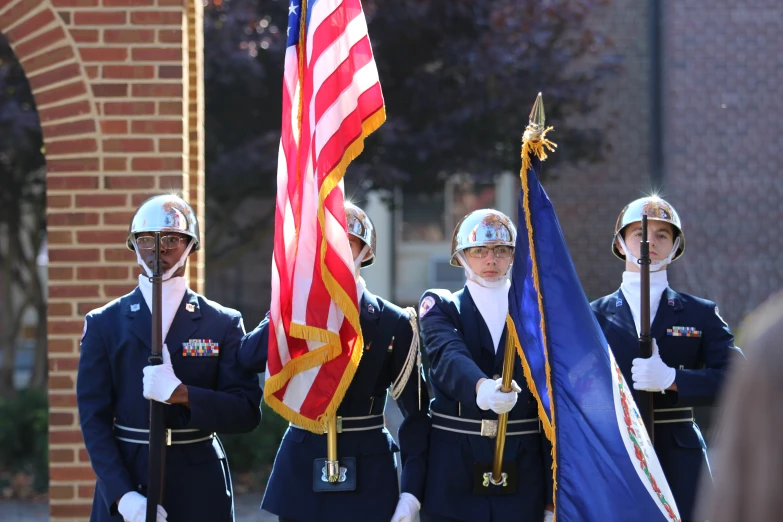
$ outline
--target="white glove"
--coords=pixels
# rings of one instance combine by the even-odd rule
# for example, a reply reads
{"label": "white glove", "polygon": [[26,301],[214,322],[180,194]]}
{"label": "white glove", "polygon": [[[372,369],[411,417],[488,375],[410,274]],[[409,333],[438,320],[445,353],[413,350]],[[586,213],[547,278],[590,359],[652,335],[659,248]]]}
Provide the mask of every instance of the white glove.
{"label": "white glove", "polygon": [[404,491],[400,496],[396,509],[390,522],[414,522],[417,518],[416,516],[421,508],[420,503],[415,496]]}
{"label": "white glove", "polygon": [[632,376],[634,389],[655,392],[664,391],[674,383],[676,376],[676,370],[666,365],[662,360],[660,356],[656,340],[652,339],[653,354],[649,359],[637,358],[632,361]]}
{"label": "white glove", "polygon": [[[118,511],[126,522],[145,522],[146,518],[146,514],[147,498],[135,491],[131,491],[122,496],[118,504]],[[166,522],[167,513],[163,507],[158,504],[156,522]]]}
{"label": "white glove", "polygon": [[166,345],[164,343],[162,352],[163,356],[163,363],[159,365],[148,365],[143,370],[143,395],[146,399],[155,400],[159,402],[165,403],[170,399],[173,392],[182,383],[175,375],[171,362],[171,358]]}
{"label": "white glove", "polygon": [[554,512],[545,509],[543,522],[553,522],[554,520]]}
{"label": "white glove", "polygon": [[512,391],[507,393],[501,392],[502,382],[502,378],[495,379],[497,380],[487,379],[479,386],[477,393],[476,403],[482,410],[486,410],[490,409],[498,414],[508,413],[515,405],[517,401],[518,395],[521,389],[515,381],[512,381]]}

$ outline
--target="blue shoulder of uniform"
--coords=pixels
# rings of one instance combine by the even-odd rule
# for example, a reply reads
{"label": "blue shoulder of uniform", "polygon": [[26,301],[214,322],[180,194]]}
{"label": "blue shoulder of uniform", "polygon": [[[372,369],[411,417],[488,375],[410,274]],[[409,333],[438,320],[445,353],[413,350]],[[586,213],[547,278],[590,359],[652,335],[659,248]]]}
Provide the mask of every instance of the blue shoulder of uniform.
{"label": "blue shoulder of uniform", "polygon": [[678,295],[684,307],[691,306],[703,307],[703,308],[712,310],[716,308],[716,303],[710,300],[702,298],[689,294],[677,292]]}
{"label": "blue shoulder of uniform", "polygon": [[459,305],[459,292],[452,292],[446,289],[436,289],[426,290],[419,301],[418,315],[420,319],[426,315],[431,309],[437,307],[443,309],[453,309],[454,312],[458,313]]}
{"label": "blue shoulder of uniform", "polygon": [[437,298],[441,301],[451,302],[455,300],[455,293],[450,291],[450,290],[438,288],[435,288],[426,290],[420,299],[420,304],[428,294]]}
{"label": "blue shoulder of uniform", "polygon": [[376,296],[376,299],[383,308],[384,313],[390,313],[394,315],[395,319],[395,331],[399,333],[401,332],[400,328],[411,330],[414,330],[410,324],[410,314],[406,310],[395,304],[385,299]]}
{"label": "blue shoulder of uniform", "polygon": [[718,305],[713,301],[688,294],[682,293],[677,293],[681,304],[684,309],[705,317],[714,316],[727,328],[729,328],[728,324],[720,314]]}
{"label": "blue shoulder of uniform", "polygon": [[437,304],[438,305],[450,305],[457,306],[458,297],[457,294],[446,289],[434,288],[425,291],[419,301],[419,315],[421,316],[422,309],[428,310]]}
{"label": "blue shoulder of uniform", "polygon": [[594,312],[598,312],[606,308],[607,304],[609,300],[609,296],[605,296],[591,302],[590,305]]}
{"label": "blue shoulder of uniform", "polygon": [[405,310],[393,303],[387,300],[377,296],[375,296],[378,301],[381,302],[384,310],[397,316],[397,319],[404,318],[405,320],[409,320],[409,314]]}
{"label": "blue shoulder of uniform", "polygon": [[135,290],[121,297],[119,297],[100,307],[92,310],[86,314],[86,317],[91,317],[96,319],[100,319],[122,311],[127,306],[127,302],[135,291]]}
{"label": "blue shoulder of uniform", "polygon": [[199,305],[202,309],[202,313],[207,309],[211,310],[220,315],[234,319],[241,318],[241,314],[238,310],[224,306],[201,295],[194,292],[199,302]]}
{"label": "blue shoulder of uniform", "polygon": [[612,307],[617,307],[617,301],[618,293],[614,291],[614,293],[601,297],[595,300],[590,303],[591,307],[595,313],[600,313]]}

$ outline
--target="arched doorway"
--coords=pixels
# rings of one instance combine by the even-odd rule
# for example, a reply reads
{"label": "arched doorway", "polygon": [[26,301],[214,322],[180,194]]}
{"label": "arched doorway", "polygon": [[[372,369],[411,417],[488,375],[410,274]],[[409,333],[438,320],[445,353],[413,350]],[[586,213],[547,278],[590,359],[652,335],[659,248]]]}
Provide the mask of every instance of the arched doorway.
{"label": "arched doorway", "polygon": [[[134,257],[121,245],[134,207],[151,195],[166,191],[182,191],[203,220],[203,166],[202,7],[199,2],[175,0],[0,0],[0,33],[4,33],[21,64],[32,89],[42,128],[46,162],[48,255],[48,337],[50,496],[51,520],[83,520],[89,515],[95,479],[82,443],[75,398],[75,382],[84,314],[135,287]],[[203,285],[203,252],[191,261],[191,286],[198,291]]]}

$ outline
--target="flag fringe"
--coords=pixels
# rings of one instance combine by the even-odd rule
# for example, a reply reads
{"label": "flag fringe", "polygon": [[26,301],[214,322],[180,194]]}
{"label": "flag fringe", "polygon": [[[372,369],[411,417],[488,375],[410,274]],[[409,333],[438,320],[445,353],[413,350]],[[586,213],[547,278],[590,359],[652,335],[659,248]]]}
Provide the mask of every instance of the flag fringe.
{"label": "flag fringe", "polygon": [[[532,269],[532,277],[537,295],[539,311],[541,318],[540,329],[545,358],[545,370],[551,415],[551,423],[544,410],[528,365],[523,353],[518,337],[514,331],[515,338],[529,387],[534,393],[539,403],[539,415],[544,426],[545,433],[552,446],[552,470],[554,489],[557,490],[556,426],[556,414],[551,381],[551,368],[549,362],[549,344],[547,338],[546,318],[539,275],[530,207],[529,194],[528,170],[532,167],[531,155],[535,155],[541,162],[547,158],[546,148],[552,153],[557,145],[545,138],[546,134],[554,127],[546,127],[538,139],[534,141],[525,137],[521,150],[522,166],[520,173],[521,187],[523,194],[523,204]],[[555,494],[552,500],[556,511]]]}
{"label": "flag fringe", "polygon": [[325,260],[327,248],[325,213],[325,202],[331,191],[335,189],[343,178],[350,163],[363,151],[365,138],[380,127],[387,118],[384,105],[362,122],[362,134],[348,146],[337,164],[325,178],[319,191],[318,220],[321,231],[321,242],[319,250],[319,260],[325,286],[331,298],[342,312],[357,334],[348,364],[332,397],[323,414],[316,419],[303,416],[286,405],[273,394],[278,391],[295,375],[319,365],[328,363],[343,354],[339,335],[331,331],[310,326],[292,323],[289,335],[299,338],[326,342],[325,346],[289,361],[280,372],[267,381],[264,393],[265,399],[270,407],[288,421],[314,433],[324,433],[328,418],[335,415],[354,377],[363,353],[363,340],[358,307],[348,295],[328,269]]}
{"label": "flag fringe", "polygon": [[330,295],[357,333],[357,337],[351,355],[351,359],[325,412],[319,419],[325,422],[336,413],[352,381],[362,357],[364,344],[359,317],[358,307],[339,284],[326,266],[325,259],[327,244],[325,229],[325,200],[331,192],[337,186],[344,176],[348,166],[363,150],[365,138],[380,127],[386,119],[385,106],[381,106],[378,110],[362,122],[362,135],[347,147],[340,161],[324,180],[319,193],[318,218],[322,234],[320,257],[321,268],[327,290]]}
{"label": "flag fringe", "polygon": [[326,423],[320,419],[312,419],[303,415],[287,406],[274,394],[280,390],[296,375],[323,364],[338,357],[342,351],[339,335],[331,331],[297,323],[290,323],[290,336],[301,339],[320,341],[327,344],[299,357],[292,359],[276,374],[267,379],[264,386],[264,399],[270,407],[288,421],[314,433],[324,433]]}
{"label": "flag fringe", "polygon": [[533,379],[531,370],[524,352],[521,348],[521,344],[513,321],[509,315],[506,320],[506,325],[514,343],[518,354],[521,360],[523,371],[527,384],[538,404],[538,413],[542,426],[547,437],[551,442],[554,436],[551,424],[547,416]]}

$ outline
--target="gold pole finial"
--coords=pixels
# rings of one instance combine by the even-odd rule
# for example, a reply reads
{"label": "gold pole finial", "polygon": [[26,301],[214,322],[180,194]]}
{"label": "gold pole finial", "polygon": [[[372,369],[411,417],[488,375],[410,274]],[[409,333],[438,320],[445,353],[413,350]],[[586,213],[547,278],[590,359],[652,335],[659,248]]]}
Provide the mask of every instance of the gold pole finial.
{"label": "gold pole finial", "polygon": [[534,155],[543,161],[547,158],[546,149],[553,151],[557,145],[545,138],[548,131],[552,130],[552,127],[546,127],[545,122],[545,113],[542,94],[543,93],[539,92],[530,113],[529,122],[524,132],[522,142],[523,140],[522,154],[523,164],[522,169],[525,173],[530,167],[530,156]]}
{"label": "gold pole finial", "polygon": [[545,113],[542,95],[539,91],[530,113],[529,118],[528,130],[533,134],[536,134],[539,139],[545,128]]}

